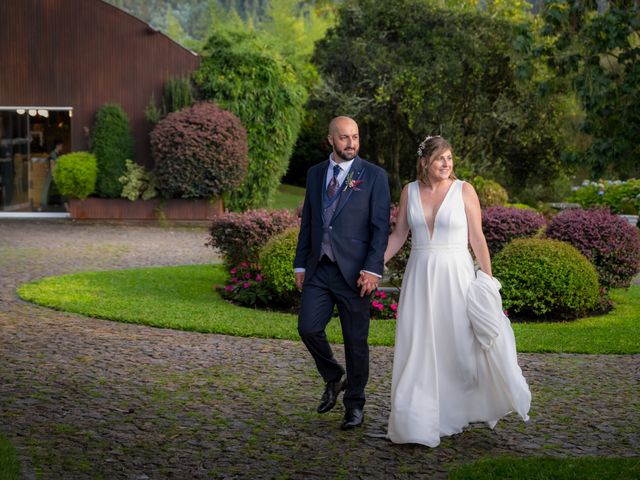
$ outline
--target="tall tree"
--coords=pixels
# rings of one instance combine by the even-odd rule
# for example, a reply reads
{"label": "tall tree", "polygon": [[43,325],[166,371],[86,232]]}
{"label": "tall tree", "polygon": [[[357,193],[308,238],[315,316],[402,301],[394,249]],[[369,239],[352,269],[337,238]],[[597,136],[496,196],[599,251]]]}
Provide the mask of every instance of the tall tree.
{"label": "tall tree", "polygon": [[513,22],[492,17],[485,12],[436,9],[428,0],[392,0],[382,3],[371,0],[347,2],[339,11],[338,23],[317,46],[315,59],[326,81],[316,95],[316,104],[329,116],[340,113],[354,115],[362,125],[370,158],[384,165],[391,174],[393,190],[398,193],[402,182],[414,177],[416,144],[427,134],[441,134],[452,141],[458,158],[458,168],[461,173],[490,175],[505,183],[512,194],[523,195],[524,189],[549,184],[549,178],[561,176],[562,165],[558,158],[565,116],[560,101],[555,98],[541,100],[532,81],[519,81],[517,53],[512,47],[520,31]]}
{"label": "tall tree", "polygon": [[543,57],[557,76],[553,82],[549,82],[549,90],[564,88],[567,84],[575,88],[585,112],[582,130],[593,138],[591,144],[580,160],[589,166],[592,178],[616,176],[623,179],[640,175],[640,73],[640,3],[633,0],[587,1],[546,0],[542,12],[544,23],[544,42],[535,52]]}
{"label": "tall tree", "polygon": [[299,131],[306,99],[306,91],[297,78],[291,66],[276,53],[266,47],[254,33],[236,30],[228,31],[223,30],[212,35],[207,43],[201,67],[195,74],[195,81],[202,97],[217,103],[223,108],[231,111],[239,117],[247,130],[249,147],[249,170],[243,186],[231,193],[228,204],[237,211],[268,205],[287,168],[292,149]]}

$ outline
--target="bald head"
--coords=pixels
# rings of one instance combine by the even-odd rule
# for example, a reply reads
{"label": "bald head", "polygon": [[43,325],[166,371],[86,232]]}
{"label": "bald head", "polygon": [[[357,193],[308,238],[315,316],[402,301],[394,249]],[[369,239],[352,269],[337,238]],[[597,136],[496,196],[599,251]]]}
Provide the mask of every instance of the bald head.
{"label": "bald head", "polygon": [[358,129],[358,125],[354,120],[349,117],[345,116],[339,116],[332,119],[329,125],[329,135],[333,135],[335,133],[341,128],[355,127],[356,131]]}
{"label": "bald head", "polygon": [[359,148],[359,131],[357,123],[351,118],[344,116],[335,117],[330,123],[329,128],[328,140],[333,148],[333,160],[338,163],[351,160],[358,154]]}

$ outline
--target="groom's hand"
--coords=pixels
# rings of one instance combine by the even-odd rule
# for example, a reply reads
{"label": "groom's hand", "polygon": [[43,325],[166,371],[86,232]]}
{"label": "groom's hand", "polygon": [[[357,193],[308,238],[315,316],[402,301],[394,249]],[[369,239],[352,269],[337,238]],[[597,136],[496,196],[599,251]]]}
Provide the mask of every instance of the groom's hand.
{"label": "groom's hand", "polygon": [[357,282],[357,286],[361,288],[360,292],[360,296],[363,297],[370,294],[377,289],[379,278],[375,275],[363,271],[360,274],[360,276]]}
{"label": "groom's hand", "polygon": [[305,276],[305,272],[296,272],[295,275],[295,280],[296,288],[301,292],[302,288],[304,281]]}

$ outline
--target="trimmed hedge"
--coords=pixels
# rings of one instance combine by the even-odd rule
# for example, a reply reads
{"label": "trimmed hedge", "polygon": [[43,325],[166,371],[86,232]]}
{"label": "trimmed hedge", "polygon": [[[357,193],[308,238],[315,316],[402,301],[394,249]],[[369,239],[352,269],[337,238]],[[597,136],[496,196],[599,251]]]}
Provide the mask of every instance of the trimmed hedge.
{"label": "trimmed hedge", "polygon": [[503,247],[513,239],[520,238],[533,237],[545,227],[546,221],[543,215],[531,210],[519,208],[498,206],[485,209],[482,212],[482,227],[490,252],[492,256],[496,255]]}
{"label": "trimmed hedge", "polygon": [[508,193],[504,187],[494,180],[486,179],[481,176],[476,176],[470,180],[470,182],[476,191],[482,208],[485,208],[497,206],[502,206],[506,204],[508,200]]}
{"label": "trimmed hedge", "polygon": [[97,113],[90,144],[92,153],[97,157],[98,173],[96,184],[96,192],[99,197],[116,198],[120,197],[123,187],[119,179],[126,171],[126,160],[134,158],[134,141],[128,117],[120,105],[114,104],[105,104]]}
{"label": "trimmed hedge", "polygon": [[640,270],[640,235],[638,229],[619,216],[610,213],[608,209],[599,208],[590,210],[576,209],[566,210],[558,214],[551,222],[547,230],[547,236],[552,238],[570,243],[595,265],[599,275],[600,283],[605,287],[620,287],[625,288],[629,286],[633,278]]}
{"label": "trimmed hedge", "polygon": [[248,163],[247,155],[248,151],[246,132],[239,119],[233,114],[209,102],[203,102],[169,114],[157,123],[150,135],[152,153],[155,163],[155,172],[160,192],[167,198],[205,198],[218,197],[241,184],[246,175]]}
{"label": "trimmed hedge", "polygon": [[260,251],[259,258],[266,285],[279,297],[287,296],[296,292],[295,277],[293,265],[299,232],[299,227],[293,227],[272,237]]}
{"label": "trimmed hedge", "polygon": [[219,249],[224,259],[225,264],[230,268],[243,263],[258,263],[260,250],[271,237],[287,229],[299,225],[298,217],[293,213],[287,210],[260,210],[252,210],[242,213],[228,213],[215,217],[210,228],[210,236],[206,245]]}
{"label": "trimmed hedge", "polygon": [[53,177],[58,189],[63,196],[70,198],[84,199],[90,195],[95,191],[97,175],[97,161],[95,156],[88,152],[75,152],[60,156],[57,160],[53,172]]}
{"label": "trimmed hedge", "polygon": [[567,243],[550,239],[517,239],[506,245],[495,258],[493,264],[493,274],[501,281],[503,305],[512,315],[542,320],[553,319],[573,319],[590,314],[599,306],[600,292],[597,273],[593,265],[575,248]]}

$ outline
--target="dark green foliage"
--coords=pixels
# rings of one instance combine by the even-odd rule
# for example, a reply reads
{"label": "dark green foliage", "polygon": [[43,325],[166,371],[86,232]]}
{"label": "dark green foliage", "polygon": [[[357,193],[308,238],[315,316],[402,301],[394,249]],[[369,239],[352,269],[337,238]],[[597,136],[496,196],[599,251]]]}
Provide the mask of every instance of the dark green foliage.
{"label": "dark green foliage", "polygon": [[207,198],[218,197],[238,186],[245,177],[248,163],[246,133],[239,119],[230,112],[223,110],[213,103],[203,102],[176,112],[171,113],[157,124],[150,136],[158,188],[165,198]]}
{"label": "dark green foliage", "polygon": [[593,265],[576,249],[568,243],[549,239],[516,239],[505,246],[495,258],[493,264],[493,274],[501,281],[503,304],[511,316],[542,320],[559,319],[572,319],[589,314],[598,306],[600,293],[597,274]]}
{"label": "dark green foliage", "polygon": [[159,107],[153,94],[145,111],[145,116],[151,123],[155,124],[169,113],[178,111],[186,107],[192,106],[195,102],[191,81],[190,77],[176,77],[168,80],[164,87],[161,105]]}
{"label": "dark green foliage", "polygon": [[97,172],[97,161],[95,156],[88,152],[75,152],[60,156],[57,160],[53,173],[54,180],[61,194],[66,197],[73,198],[84,199],[94,192],[96,184]]}
{"label": "dark green foliage", "polygon": [[119,198],[122,191],[122,185],[118,180],[126,171],[126,160],[134,158],[134,142],[128,118],[122,107],[116,104],[105,104],[97,113],[90,144],[92,152],[97,159],[98,173],[96,184],[96,192],[98,196],[110,198]]}
{"label": "dark green foliage", "polygon": [[517,53],[513,46],[521,30],[511,23],[480,13],[462,13],[434,8],[432,2],[425,0],[359,0],[342,3],[337,24],[317,46],[315,59],[326,82],[315,95],[315,103],[325,114],[323,121],[336,113],[350,114],[360,122],[365,156],[383,165],[391,176],[393,191],[398,195],[404,181],[415,177],[416,147],[426,134],[441,134],[452,143],[459,171],[490,176],[500,181],[515,197],[526,187],[548,183],[548,179],[561,175],[563,166],[559,159],[566,110],[557,97],[543,99],[538,96],[536,79],[522,81],[518,71]]}
{"label": "dark green foliage", "polygon": [[265,49],[253,33],[238,32],[216,32],[209,39],[200,69],[194,75],[201,97],[215,101],[224,108],[234,112],[242,121],[248,131],[249,154],[250,162],[247,176],[243,184],[230,195],[227,204],[231,209],[240,210],[268,205],[287,168],[288,162],[301,124],[306,93],[291,67],[277,55]]}
{"label": "dark green foliage", "polygon": [[231,268],[243,262],[252,263],[258,263],[260,250],[272,236],[298,224],[298,219],[296,215],[287,210],[276,210],[272,211],[261,209],[257,210],[250,210],[243,213],[230,212],[214,218],[210,230],[210,237],[206,245],[219,249],[227,266]]}
{"label": "dark green foliage", "polygon": [[169,78],[164,88],[163,97],[163,106],[165,113],[175,112],[194,104],[194,99],[190,77]]}
{"label": "dark green foliage", "polygon": [[273,236],[261,250],[259,256],[265,282],[273,291],[277,296],[281,297],[294,294],[296,291],[294,270],[293,265],[299,232],[299,228],[295,227]]}
{"label": "dark green foliage", "polygon": [[610,1],[599,11],[598,5],[606,2],[593,1],[581,2],[563,0],[547,0],[542,11],[545,37],[539,48],[533,50],[534,54],[545,60],[555,75],[550,75],[547,90],[558,90],[574,85],[586,115],[581,129],[593,139],[586,151],[581,153],[578,160],[589,165],[592,177],[613,176],[624,179],[640,175],[640,144],[637,140],[640,126],[640,49],[637,44],[640,33],[640,3],[621,0]]}
{"label": "dark green foliage", "polygon": [[596,267],[600,282],[604,287],[617,287],[624,288],[629,287],[633,278],[640,270],[640,235],[638,229],[619,216],[611,214],[607,209],[600,208],[591,210],[573,209],[563,211],[552,220],[547,230],[547,235],[552,238],[570,243],[589,259]]}

